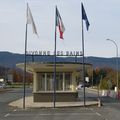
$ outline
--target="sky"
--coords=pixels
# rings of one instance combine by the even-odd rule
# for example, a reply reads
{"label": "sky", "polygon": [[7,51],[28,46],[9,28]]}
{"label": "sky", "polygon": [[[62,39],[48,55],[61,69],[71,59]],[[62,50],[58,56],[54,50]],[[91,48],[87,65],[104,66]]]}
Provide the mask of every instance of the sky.
{"label": "sky", "polygon": [[[120,0],[0,0],[0,42],[1,40],[0,47],[0,51],[7,51],[15,53],[20,53],[24,54],[25,29],[26,21],[26,7],[27,7],[26,3],[28,2],[35,22],[39,38],[34,34],[33,35],[32,27],[29,23],[27,31],[28,33],[27,37],[28,37],[27,51],[54,51],[55,27],[55,6],[57,5],[59,11],[63,21],[65,28],[64,36],[64,40],[59,39],[59,32],[57,28],[57,51],[82,51],[82,37],[81,30],[82,32],[81,11],[81,2],[83,2],[84,7],[90,24],[89,31],[86,30],[85,22],[83,28],[84,26],[85,56],[108,57],[116,57],[116,46],[110,41],[105,40],[107,39],[111,39],[115,41],[119,50],[120,42]],[[119,55],[120,57],[120,51],[118,51]]]}

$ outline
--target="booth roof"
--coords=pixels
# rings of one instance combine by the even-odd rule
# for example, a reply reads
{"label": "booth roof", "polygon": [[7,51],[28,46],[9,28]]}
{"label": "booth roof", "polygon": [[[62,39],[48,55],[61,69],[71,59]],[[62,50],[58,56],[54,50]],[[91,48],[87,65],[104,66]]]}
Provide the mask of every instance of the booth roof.
{"label": "booth roof", "polygon": [[[46,72],[45,71],[49,72],[53,71],[54,67],[54,62],[29,62],[26,64],[27,70],[28,71],[34,72],[32,71],[40,72],[44,72],[42,71]],[[78,63],[77,61],[77,63],[73,62],[63,62],[65,63],[61,62],[56,62],[56,70],[61,71],[75,71],[73,70],[78,71],[82,70],[83,64],[82,63]],[[17,67],[23,69],[24,67],[24,63],[20,63],[16,65]],[[92,64],[85,63],[85,67],[87,68],[92,67]]]}

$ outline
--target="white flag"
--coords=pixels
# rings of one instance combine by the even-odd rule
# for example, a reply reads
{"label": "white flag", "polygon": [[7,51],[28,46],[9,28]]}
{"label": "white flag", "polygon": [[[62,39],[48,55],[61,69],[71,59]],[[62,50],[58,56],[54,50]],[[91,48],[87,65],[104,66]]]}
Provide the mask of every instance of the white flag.
{"label": "white flag", "polygon": [[34,33],[38,35],[37,32],[37,31],[33,17],[30,9],[28,3],[27,6],[27,24],[32,24],[33,32]]}

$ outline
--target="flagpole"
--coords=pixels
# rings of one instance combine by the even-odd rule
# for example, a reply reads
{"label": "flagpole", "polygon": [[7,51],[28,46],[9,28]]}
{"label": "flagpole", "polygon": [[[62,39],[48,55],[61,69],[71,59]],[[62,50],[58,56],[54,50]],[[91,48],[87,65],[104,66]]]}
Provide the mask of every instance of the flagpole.
{"label": "flagpole", "polygon": [[26,87],[26,58],[27,44],[27,24],[26,22],[26,26],[25,37],[25,48],[24,61],[24,72],[23,85],[24,92],[23,95],[23,109],[25,109],[25,101]]}
{"label": "flagpole", "polygon": [[[83,89],[84,95],[84,108],[86,104],[85,88],[85,62],[84,58],[85,60],[84,55],[84,35],[83,22],[83,18],[81,16],[82,20],[81,19],[82,23],[82,48],[83,56],[82,60],[83,66],[83,70],[82,74],[84,85]],[[82,10],[82,2],[81,4],[81,12]]]}
{"label": "flagpole", "polygon": [[[57,22],[56,17],[56,9],[55,11],[55,37],[54,50],[54,83],[53,81],[54,85],[54,90],[53,95],[53,99],[54,109],[56,107],[56,103],[55,105],[56,101],[56,20]],[[57,10],[57,5],[56,8]]]}
{"label": "flagpole", "polygon": [[[25,103],[26,89],[26,60],[27,46],[27,31],[28,25],[26,21],[25,35],[25,42],[24,51],[25,49],[24,53],[25,51],[24,56],[24,72],[23,85],[24,92],[23,93],[23,109],[25,109]],[[28,10],[28,2],[27,4],[27,12]]]}

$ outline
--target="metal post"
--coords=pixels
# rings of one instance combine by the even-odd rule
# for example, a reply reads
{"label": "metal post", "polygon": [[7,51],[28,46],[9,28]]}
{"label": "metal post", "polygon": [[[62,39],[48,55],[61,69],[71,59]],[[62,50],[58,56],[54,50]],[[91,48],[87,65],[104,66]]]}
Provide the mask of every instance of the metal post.
{"label": "metal post", "polygon": [[92,65],[92,89],[94,84],[93,82],[94,76],[94,70]]}
{"label": "metal post", "polygon": [[23,85],[24,92],[23,95],[23,109],[25,109],[25,102],[26,88],[26,59],[27,45],[27,24],[26,22],[26,27],[25,40],[25,48],[24,61],[24,72]]}
{"label": "metal post", "polygon": [[116,47],[116,76],[117,88],[117,96],[119,93],[119,83],[118,70],[118,47],[115,41],[110,39],[106,39],[112,42],[112,44],[113,42]]}
{"label": "metal post", "polygon": [[[83,68],[83,72],[82,76],[84,85],[83,89],[84,93],[84,108],[86,104],[85,88],[85,63],[84,50],[84,36],[83,23],[83,19],[82,21],[82,55],[83,61],[82,59]],[[81,7],[81,9],[82,9],[82,8]]]}
{"label": "metal post", "polygon": [[56,17],[57,12],[56,14],[57,10],[57,6],[56,5],[55,13],[55,37],[54,50],[54,80],[53,85],[54,83],[53,90],[54,88],[53,97],[53,106],[55,109],[56,105],[56,103],[55,105],[56,101],[56,27],[57,23],[56,22],[57,22]]}

